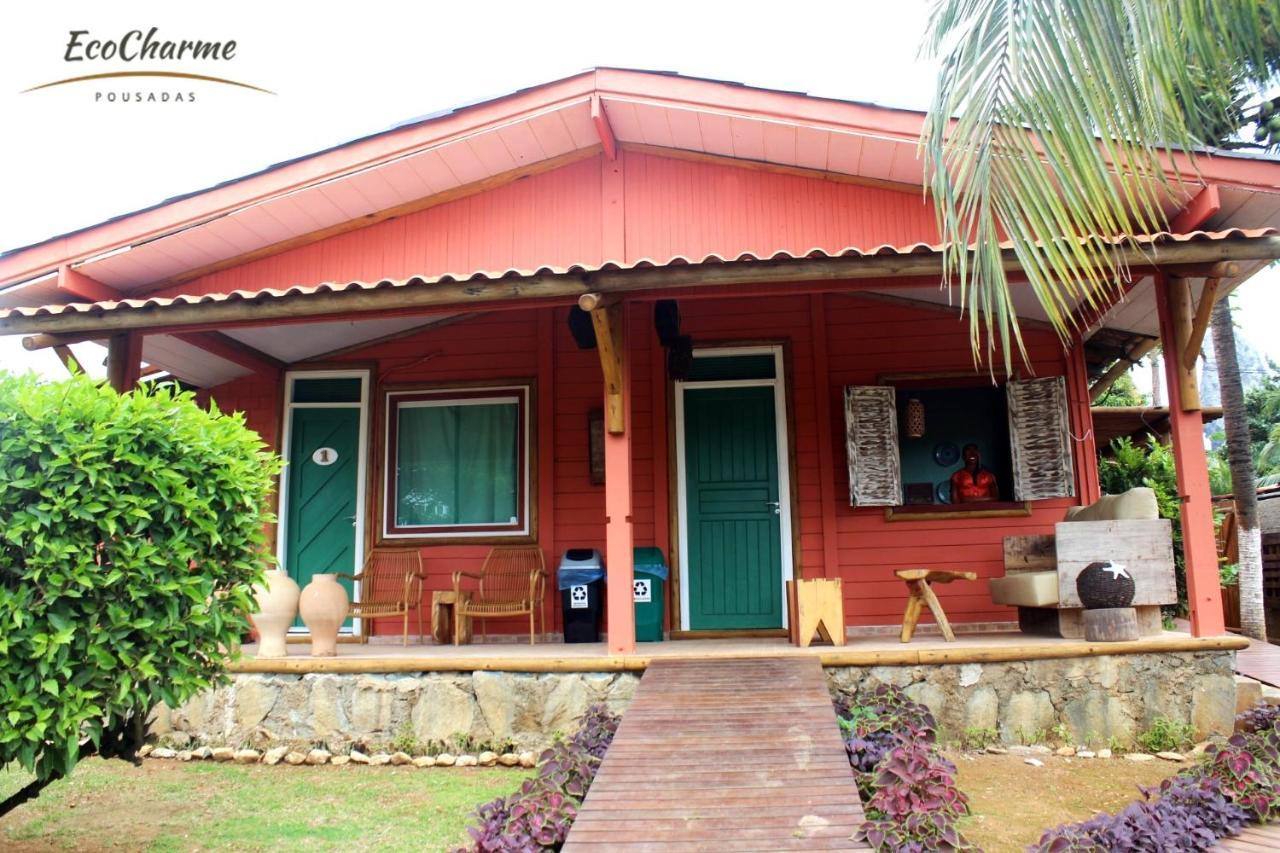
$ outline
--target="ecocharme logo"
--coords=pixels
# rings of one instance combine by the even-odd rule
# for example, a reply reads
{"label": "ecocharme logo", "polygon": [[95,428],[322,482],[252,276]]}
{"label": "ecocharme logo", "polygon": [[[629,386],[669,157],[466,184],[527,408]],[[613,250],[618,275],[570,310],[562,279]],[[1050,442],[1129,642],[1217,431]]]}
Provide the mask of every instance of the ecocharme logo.
{"label": "ecocharme logo", "polygon": [[[236,40],[172,39],[162,36],[157,26],[144,31],[140,29],[130,30],[117,38],[100,38],[88,30],[69,30],[61,58],[66,63],[86,63],[80,68],[89,72],[50,81],[23,89],[25,93],[73,84],[94,83],[94,101],[110,103],[190,103],[196,101],[196,91],[179,91],[183,81],[193,81],[223,85],[272,94],[270,90],[224,76],[190,70],[153,67],[154,63],[177,63],[191,68],[198,64],[203,67],[216,63],[227,64],[236,58],[238,45]],[[153,85],[146,90],[120,88],[127,79],[164,81],[165,87],[157,91]],[[96,63],[102,63],[114,69],[95,72],[88,70]],[[131,65],[136,63],[147,67],[120,69],[117,64]]]}

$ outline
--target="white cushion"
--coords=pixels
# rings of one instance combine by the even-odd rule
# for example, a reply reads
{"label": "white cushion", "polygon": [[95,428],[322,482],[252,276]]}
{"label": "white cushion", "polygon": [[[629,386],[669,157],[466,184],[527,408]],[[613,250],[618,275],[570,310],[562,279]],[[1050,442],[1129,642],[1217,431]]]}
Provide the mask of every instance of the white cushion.
{"label": "white cushion", "polygon": [[1136,487],[1118,495],[1106,495],[1091,505],[1083,507],[1073,507],[1067,511],[1066,521],[1099,521],[1139,519],[1146,520],[1159,518],[1158,504],[1153,490],[1146,487]]}
{"label": "white cushion", "polygon": [[1056,607],[1059,601],[1058,576],[1056,571],[1037,571],[1019,573],[989,580],[992,601],[997,604],[1024,607]]}

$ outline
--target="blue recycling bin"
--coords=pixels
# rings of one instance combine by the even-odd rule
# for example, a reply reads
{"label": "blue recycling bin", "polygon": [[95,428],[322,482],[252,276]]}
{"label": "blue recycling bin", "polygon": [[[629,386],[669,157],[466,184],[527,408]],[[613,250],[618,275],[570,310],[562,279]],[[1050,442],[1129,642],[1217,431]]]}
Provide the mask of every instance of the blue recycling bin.
{"label": "blue recycling bin", "polygon": [[561,593],[564,633],[565,643],[592,643],[600,641],[600,628],[602,609],[604,569],[602,557],[598,549],[568,549],[562,557],[557,574],[558,587]]}

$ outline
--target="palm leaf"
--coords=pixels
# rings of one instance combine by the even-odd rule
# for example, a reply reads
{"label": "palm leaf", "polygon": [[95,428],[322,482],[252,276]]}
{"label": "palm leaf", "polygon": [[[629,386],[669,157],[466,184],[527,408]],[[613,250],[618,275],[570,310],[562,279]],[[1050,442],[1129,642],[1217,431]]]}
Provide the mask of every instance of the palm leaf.
{"label": "palm leaf", "polygon": [[1089,238],[1127,236],[1166,228],[1166,209],[1194,189],[1195,151],[1241,125],[1240,93],[1274,80],[1278,53],[1274,22],[1280,22],[1280,0],[937,0],[922,52],[940,59],[938,86],[921,137],[927,184],[934,199],[940,236],[946,244],[943,285],[958,287],[960,304],[968,313],[974,359],[1011,370],[1014,349],[1026,356],[999,245],[1007,240],[1034,296],[1061,337],[1068,340],[1086,313],[1104,309],[1129,276],[1119,256],[1124,244]]}

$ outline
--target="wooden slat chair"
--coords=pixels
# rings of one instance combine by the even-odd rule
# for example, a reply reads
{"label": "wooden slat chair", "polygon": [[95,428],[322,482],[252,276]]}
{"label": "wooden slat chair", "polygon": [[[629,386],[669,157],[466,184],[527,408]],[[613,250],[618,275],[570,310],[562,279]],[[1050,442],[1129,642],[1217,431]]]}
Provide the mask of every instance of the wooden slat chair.
{"label": "wooden slat chair", "polygon": [[[418,615],[419,643],[423,640],[422,592],[424,576],[420,550],[413,548],[386,548],[372,550],[367,556],[361,571],[355,574],[339,573],[339,577],[343,577],[360,583],[358,599],[350,604],[350,616],[365,619],[399,616],[403,618],[403,645],[407,646],[409,614],[416,607]],[[361,641],[367,643],[371,626],[363,626]]]}
{"label": "wooden slat chair", "polygon": [[[481,636],[486,637],[485,620],[491,618],[529,615],[530,645],[535,643],[535,610],[541,609],[542,631],[546,631],[544,590],[547,576],[541,549],[536,546],[506,546],[493,548],[486,558],[478,574],[459,571],[453,573],[453,585],[456,613],[455,625],[465,618],[479,618],[481,622]],[[463,597],[462,578],[470,578],[477,582],[477,588],[468,599]],[[455,629],[455,645],[458,636]]]}

